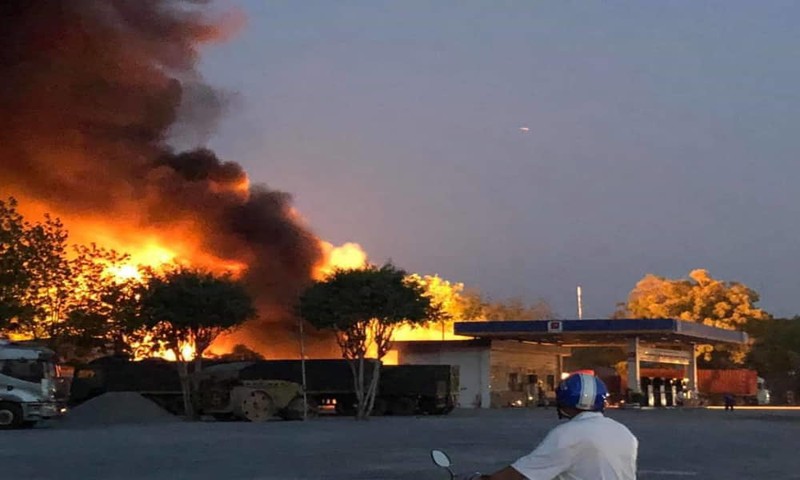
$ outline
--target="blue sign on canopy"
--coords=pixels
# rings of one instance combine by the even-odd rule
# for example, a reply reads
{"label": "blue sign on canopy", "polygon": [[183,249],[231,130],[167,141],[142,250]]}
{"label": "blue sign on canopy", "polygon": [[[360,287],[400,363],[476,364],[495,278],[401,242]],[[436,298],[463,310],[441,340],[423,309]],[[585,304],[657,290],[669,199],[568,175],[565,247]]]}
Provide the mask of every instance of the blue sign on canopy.
{"label": "blue sign on canopy", "polygon": [[714,327],[693,322],[666,318],[662,319],[587,319],[515,321],[491,321],[455,322],[454,333],[458,335],[483,338],[511,339],[541,343],[575,346],[580,345],[624,345],[630,338],[638,338],[643,341],[658,344],[714,343],[745,344],[748,338],[746,333]]}

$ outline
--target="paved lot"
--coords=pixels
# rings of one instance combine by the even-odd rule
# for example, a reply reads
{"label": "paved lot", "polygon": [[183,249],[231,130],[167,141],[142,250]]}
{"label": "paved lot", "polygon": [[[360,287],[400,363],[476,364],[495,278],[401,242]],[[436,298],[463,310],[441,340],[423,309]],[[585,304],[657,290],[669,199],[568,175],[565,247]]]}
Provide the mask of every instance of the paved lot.
{"label": "paved lot", "polygon": [[[486,471],[501,466],[532,448],[557,421],[553,410],[476,411],[460,411],[446,417],[379,418],[359,423],[346,419],[319,419],[307,422],[271,422],[264,424],[230,423],[178,423],[66,429],[57,424],[26,431],[0,432],[0,478],[27,479],[332,479],[447,479],[430,463],[429,450],[437,447],[448,451],[459,471],[479,470]],[[800,412],[761,411],[669,411],[612,411],[609,415],[627,424],[640,439],[640,477],[644,479],[800,479],[798,444],[800,437]]]}

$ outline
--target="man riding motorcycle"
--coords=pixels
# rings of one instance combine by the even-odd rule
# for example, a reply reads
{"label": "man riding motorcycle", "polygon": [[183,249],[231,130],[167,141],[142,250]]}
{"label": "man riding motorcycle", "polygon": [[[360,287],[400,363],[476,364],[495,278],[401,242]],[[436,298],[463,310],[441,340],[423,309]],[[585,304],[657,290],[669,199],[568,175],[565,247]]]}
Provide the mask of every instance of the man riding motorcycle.
{"label": "man riding motorcycle", "polygon": [[557,409],[559,417],[571,420],[552,429],[535,450],[517,460],[509,466],[491,475],[469,474],[461,476],[461,480],[635,480],[638,446],[638,440],[625,426],[603,415],[605,400],[608,394],[605,384],[597,377],[583,373],[575,373],[560,383],[556,392]]}

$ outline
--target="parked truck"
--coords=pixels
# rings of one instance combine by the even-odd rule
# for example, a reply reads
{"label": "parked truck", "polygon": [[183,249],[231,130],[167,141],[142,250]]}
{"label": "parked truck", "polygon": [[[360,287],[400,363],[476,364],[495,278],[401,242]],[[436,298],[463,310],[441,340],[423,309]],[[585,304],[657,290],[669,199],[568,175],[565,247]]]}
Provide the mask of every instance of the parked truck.
{"label": "parked truck", "polygon": [[[196,406],[198,414],[212,416],[219,419],[242,420],[258,422],[277,416],[288,419],[287,408],[302,395],[299,384],[271,379],[243,380],[238,374],[250,363],[246,362],[234,362],[228,363],[211,361],[194,379],[199,385]],[[158,404],[171,413],[181,416],[184,412],[180,379],[174,362],[158,359],[131,361],[125,357],[105,357],[75,369],[70,394],[70,405],[76,405],[107,392],[136,392]]]}
{"label": "parked truck", "polygon": [[[457,398],[458,386],[458,367],[447,365],[381,365],[378,386],[373,415],[447,414],[454,408]],[[356,410],[356,398],[352,372],[347,360],[306,360],[306,387],[307,400],[311,408],[320,411],[332,411],[341,415],[353,415]],[[298,360],[266,360],[256,362],[241,371],[241,377],[248,379],[268,378],[285,380],[302,383],[302,362]],[[369,384],[376,360],[367,360],[365,367],[365,384]]]}
{"label": "parked truck", "polygon": [[61,412],[57,397],[57,372],[56,355],[52,350],[39,346],[0,340],[0,429],[9,429],[31,427],[41,420],[58,416]]}
{"label": "parked truck", "polygon": [[738,405],[765,405],[770,403],[770,392],[766,387],[764,379],[758,376],[756,370],[738,369],[714,370],[700,369],[698,373],[698,389],[702,398],[706,398],[711,404],[720,404],[725,395],[732,395]]}
{"label": "parked truck", "polygon": [[[305,401],[311,414],[326,413],[353,415],[356,410],[356,397],[352,372],[347,361],[338,359],[325,360],[306,360],[305,365],[306,396],[304,400],[300,387],[303,383],[302,361],[298,360],[271,360],[236,362],[210,361],[197,378],[199,389],[198,409],[203,413],[222,419],[242,418],[256,421],[272,412],[286,419],[302,418]],[[174,364],[165,360],[155,359],[132,362],[125,359],[111,357],[97,360],[75,370],[70,396],[71,404],[75,405],[108,391],[124,391],[137,392],[161,405],[172,413],[182,413],[181,386]],[[410,365],[392,366],[380,365],[380,381],[374,409],[374,415],[448,414],[456,405],[458,389],[458,367],[446,365]],[[365,360],[365,382],[369,384],[376,360]]]}
{"label": "parked truck", "polygon": [[[381,370],[379,385],[379,395],[375,402],[380,401],[379,407],[384,408],[386,413],[397,415],[422,414],[449,414],[456,405],[459,388],[459,371],[458,366],[445,365],[398,365],[388,366],[384,365]],[[375,413],[383,413],[379,410]]]}

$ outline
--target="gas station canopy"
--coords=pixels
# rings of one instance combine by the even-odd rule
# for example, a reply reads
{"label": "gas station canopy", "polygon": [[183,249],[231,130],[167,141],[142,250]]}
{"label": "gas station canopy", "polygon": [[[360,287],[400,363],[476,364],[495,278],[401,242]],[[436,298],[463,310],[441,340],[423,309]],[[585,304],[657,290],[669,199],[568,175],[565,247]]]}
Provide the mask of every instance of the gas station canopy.
{"label": "gas station canopy", "polygon": [[723,329],[697,323],[665,318],[666,319],[589,319],[514,321],[490,321],[456,322],[454,326],[455,335],[484,338],[509,339],[569,347],[586,346],[626,346],[632,338],[651,345],[676,346],[711,343],[746,344],[748,339],[747,334],[743,332]]}
{"label": "gas station canopy", "polygon": [[[456,322],[453,331],[457,335],[486,339],[502,339],[569,347],[592,346],[627,346],[627,377],[631,391],[641,393],[643,388],[640,366],[642,362],[675,364],[683,366],[688,383],[688,398],[697,398],[697,344],[746,344],[749,337],[743,332],[723,329],[692,322],[665,318],[661,319],[601,319]],[[648,390],[651,397],[654,393]]]}

